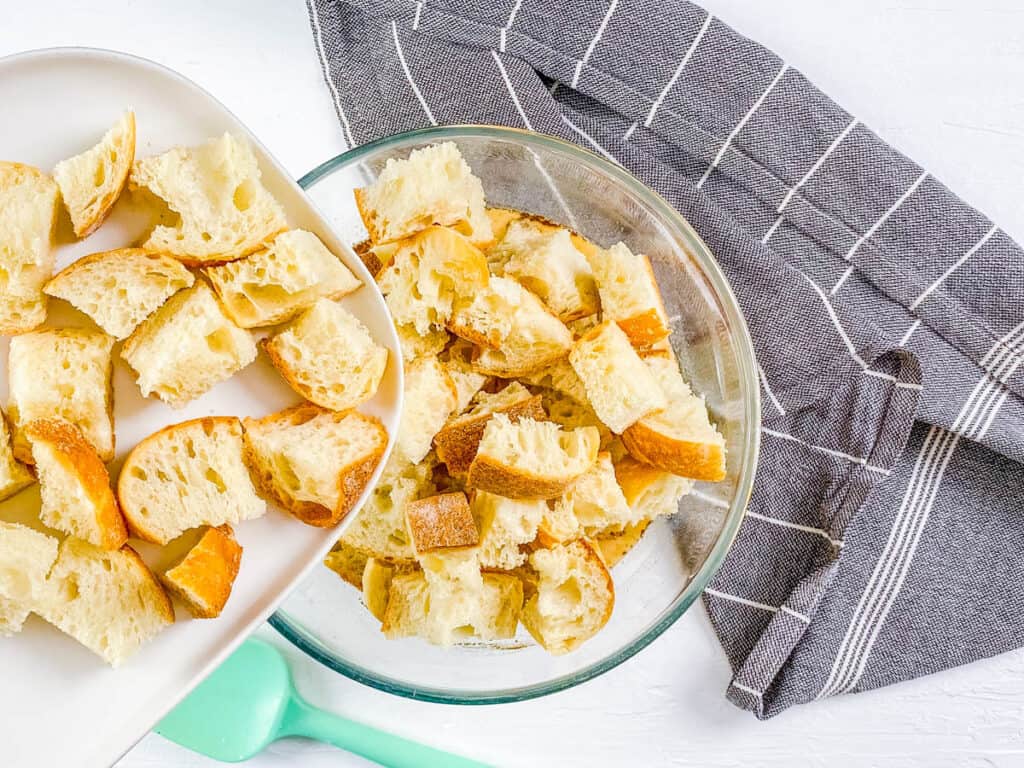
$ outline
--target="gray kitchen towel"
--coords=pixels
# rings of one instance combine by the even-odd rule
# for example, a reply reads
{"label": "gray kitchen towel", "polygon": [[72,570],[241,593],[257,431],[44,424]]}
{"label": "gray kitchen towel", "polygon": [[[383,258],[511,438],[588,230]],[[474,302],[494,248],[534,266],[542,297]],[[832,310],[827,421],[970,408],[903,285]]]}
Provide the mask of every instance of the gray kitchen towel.
{"label": "gray kitchen towel", "polygon": [[1006,234],[814,87],[801,73],[694,4],[661,0],[309,0],[311,27],[343,132],[350,145],[429,124],[488,123],[524,127],[572,140],[620,163],[669,200],[703,236],[731,281],[751,329],[761,369],[764,435],[756,484],[738,539],[705,595],[706,607],[735,673],[726,695],[763,719],[801,702],[895,683],[1024,645],[1023,505],[1024,493],[1024,253]]}

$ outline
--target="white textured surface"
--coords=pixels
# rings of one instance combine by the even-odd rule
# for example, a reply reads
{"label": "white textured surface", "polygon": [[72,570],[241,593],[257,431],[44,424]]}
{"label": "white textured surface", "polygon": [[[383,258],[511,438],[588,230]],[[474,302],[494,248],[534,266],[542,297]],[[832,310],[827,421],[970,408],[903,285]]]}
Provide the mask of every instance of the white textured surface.
{"label": "white textured surface", "polygon": [[[538,701],[496,707],[464,708],[419,704],[379,693],[339,677],[297,653],[267,628],[260,633],[283,649],[292,663],[298,687],[312,702],[410,737],[503,766],[565,765],[822,766],[1016,766],[1024,763],[1024,653],[1017,653],[881,691],[830,700],[792,710],[764,724],[723,701],[729,668],[705,619],[698,608],[633,660],[582,687]],[[869,0],[835,4],[812,0],[705,0],[704,5],[745,33],[769,45],[857,115],[1019,239],[1024,239],[1024,5],[1017,0]],[[303,3],[298,0],[231,2],[120,3],[118,12],[101,0],[41,4],[0,1],[0,55],[29,48],[75,44],[117,48],[146,55],[183,72],[220,97],[297,176],[345,148],[313,51]],[[279,743],[249,764],[263,768],[300,764],[305,768],[367,765],[322,745],[292,741]],[[150,735],[118,765],[122,768],[178,768],[217,765]]]}

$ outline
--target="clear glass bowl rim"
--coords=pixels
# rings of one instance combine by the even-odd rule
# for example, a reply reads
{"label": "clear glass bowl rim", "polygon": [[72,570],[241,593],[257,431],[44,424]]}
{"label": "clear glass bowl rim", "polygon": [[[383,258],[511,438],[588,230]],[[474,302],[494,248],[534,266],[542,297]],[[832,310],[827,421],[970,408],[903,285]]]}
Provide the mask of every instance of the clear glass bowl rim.
{"label": "clear glass bowl rim", "polygon": [[628,660],[666,631],[696,601],[720,566],[737,533],[748,504],[756,468],[760,438],[760,386],[750,333],[728,281],[703,240],[670,204],[625,169],[574,143],[523,129],[478,125],[458,125],[424,128],[396,134],[363,144],[324,162],[300,178],[298,183],[305,191],[343,166],[357,163],[388,146],[466,138],[493,138],[568,154],[585,164],[594,166],[629,189],[657,214],[665,226],[684,242],[713,289],[732,333],[732,340],[738,351],[737,362],[745,409],[749,417],[746,439],[741,451],[741,476],[722,530],[705,561],[660,620],[618,651],[578,671],[540,683],[496,691],[431,690],[378,674],[334,655],[299,627],[280,609],[271,616],[268,622],[297,648],[327,667],[351,679],[382,691],[416,700],[449,704],[474,705],[518,702],[559,692],[593,679]]}

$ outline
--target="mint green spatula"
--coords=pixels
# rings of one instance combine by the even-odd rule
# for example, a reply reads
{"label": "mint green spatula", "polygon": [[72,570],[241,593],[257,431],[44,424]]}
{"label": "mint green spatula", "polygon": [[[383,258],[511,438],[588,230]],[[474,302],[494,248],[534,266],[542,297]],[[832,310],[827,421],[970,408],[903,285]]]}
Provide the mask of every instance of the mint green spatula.
{"label": "mint green spatula", "polygon": [[288,736],[302,736],[328,743],[391,768],[487,768],[483,764],[418,744],[313,707],[304,701],[295,690],[285,660],[273,645],[250,638],[156,727],[156,732],[182,746],[220,761],[239,762],[252,757],[273,741]]}

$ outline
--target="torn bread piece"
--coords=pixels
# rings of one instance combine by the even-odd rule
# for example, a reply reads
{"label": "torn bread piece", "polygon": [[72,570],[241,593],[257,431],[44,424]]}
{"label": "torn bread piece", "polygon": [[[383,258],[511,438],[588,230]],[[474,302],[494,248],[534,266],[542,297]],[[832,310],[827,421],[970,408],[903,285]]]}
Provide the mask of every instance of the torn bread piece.
{"label": "torn bread piece", "polygon": [[406,520],[417,555],[454,548],[474,547],[479,543],[480,535],[465,493],[455,492],[435,495],[408,502],[405,507]]}
{"label": "torn bread piece", "polygon": [[51,279],[43,289],[48,295],[65,300],[89,317],[107,333],[117,339],[126,339],[139,324],[165,303],[172,295],[194,283],[194,277],[181,263],[169,256],[137,248],[127,248],[88,255],[74,262]]}
{"label": "torn bread piece", "polygon": [[540,298],[561,321],[568,322],[596,314],[600,308],[600,299],[592,270],[586,258],[574,245],[569,230],[553,228],[528,219],[521,219],[510,223],[501,241],[489,250],[488,257],[492,264],[497,260],[501,265],[500,274],[515,279]]}
{"label": "torn bread piece", "polygon": [[143,247],[168,253],[190,266],[200,266],[233,261],[259,249],[287,227],[284,210],[262,184],[258,161],[250,146],[244,141],[227,133],[195,147],[176,147],[162,154],[137,160],[131,172],[130,183],[133,189],[146,188],[163,201],[179,218],[173,226],[158,225],[153,229]]}
{"label": "torn bread piece", "polygon": [[52,239],[59,198],[59,187],[51,177],[38,169],[23,164],[0,161],[0,334],[7,335],[26,332],[40,325],[46,318],[47,298],[42,289],[52,274],[54,263]]}
{"label": "torn bread piece", "polygon": [[469,407],[473,399],[483,388],[487,384],[489,377],[474,370],[469,363],[456,356],[450,356],[441,363],[455,387],[456,393],[456,405],[452,412],[459,415]]}
{"label": "torn bread piece", "polygon": [[13,338],[10,344],[8,368],[9,382],[9,413],[14,426],[14,451],[16,458],[26,463],[32,463],[31,450],[22,432],[23,425],[35,419],[54,418],[76,425],[104,462],[113,460],[115,445],[111,379],[112,371],[111,350],[115,339],[103,333],[84,329],[60,328],[34,331]]}
{"label": "torn bread piece", "polygon": [[574,481],[560,498],[556,499],[544,515],[538,530],[538,541],[544,546],[550,546],[585,536],[591,537],[599,533],[621,530],[638,519],[628,503],[617,481],[611,455],[601,451],[593,467]]}
{"label": "torn bread piece", "polygon": [[598,536],[592,541],[608,568],[615,567],[641,539],[649,524],[648,519],[628,525],[620,531],[603,533]]}
{"label": "torn bread piece", "polygon": [[125,187],[134,161],[136,144],[136,127],[134,111],[125,112],[96,145],[82,153],[58,163],[53,174],[71,219],[75,236],[83,239],[97,229],[109,214]]}
{"label": "torn bread piece", "polygon": [[23,525],[0,521],[0,637],[11,635],[20,631],[30,612],[37,610],[46,593],[46,578],[57,556],[58,542],[52,537]]}
{"label": "torn bread piece", "polygon": [[532,293],[514,280],[498,277],[490,279],[486,289],[480,290],[470,299],[457,302],[448,324],[450,331],[482,348],[473,362],[473,367],[481,373],[508,378],[523,376],[553,365],[567,356],[572,345],[572,334],[564,324]]}
{"label": "torn bread piece", "polygon": [[440,329],[432,329],[425,334],[421,334],[410,324],[398,324],[395,328],[403,358],[407,363],[421,357],[436,357],[440,355],[447,345],[451,338],[447,331]]}
{"label": "torn bread piece", "polygon": [[445,368],[436,358],[418,358],[406,367],[404,381],[404,404],[395,450],[398,455],[413,464],[420,463],[430,450],[432,440],[458,406],[458,390]]}
{"label": "torn bread piece", "polygon": [[377,279],[384,268],[390,265],[399,246],[397,241],[375,245],[371,240],[367,239],[353,245],[353,250],[373,277]]}
{"label": "torn bread piece", "polygon": [[693,481],[640,462],[627,456],[615,464],[616,478],[631,509],[634,521],[651,520],[676,513],[681,499],[692,490]]}
{"label": "torn bread piece", "polygon": [[261,517],[266,509],[264,502],[257,496],[243,459],[243,429],[236,417],[207,417],[170,425],[149,436],[133,448],[123,464],[117,486],[118,499],[132,535],[149,542],[165,544],[187,530],[205,525],[216,526]]}
{"label": "torn bread piece", "polygon": [[550,548],[537,550],[530,556],[530,563],[539,576],[536,593],[528,599],[523,609],[521,620],[534,639],[549,652],[558,655],[572,651],[598,632],[610,619],[614,605],[614,585],[608,569],[591,543],[581,539]]}
{"label": "torn bread piece", "polygon": [[353,411],[342,413],[327,410],[311,404],[302,404],[258,419],[247,418],[243,421],[245,452],[245,459],[257,488],[266,499],[277,504],[305,523],[319,527],[332,527],[348,514],[364,491],[386,448],[388,439],[386,430],[378,419]]}
{"label": "torn bread piece", "polygon": [[237,327],[225,314],[208,285],[200,280],[190,288],[177,293],[137,327],[122,346],[121,356],[136,374],[139,387],[144,396],[154,395],[174,408],[180,408],[230,377],[253,361],[257,353],[255,342],[247,331]]}
{"label": "torn bread piece", "polygon": [[421,336],[447,323],[458,300],[472,296],[486,287],[488,280],[487,264],[484,255],[463,236],[452,230],[442,227],[430,227],[399,244],[392,261],[378,276],[378,283],[395,323],[411,325]]}
{"label": "torn bread piece", "polygon": [[478,559],[481,568],[509,571],[523,565],[528,558],[522,548],[537,537],[538,527],[549,506],[543,499],[511,499],[484,491],[474,491],[471,503],[471,507],[480,532]]}
{"label": "torn bread piece", "polygon": [[453,142],[445,142],[414,150],[404,159],[391,158],[372,185],[354,190],[357,207],[373,243],[383,243],[407,237],[433,225],[449,226],[476,241],[487,242],[492,239],[490,220],[485,211],[483,188]]}
{"label": "torn bread piece", "polygon": [[497,413],[487,423],[475,457],[469,469],[467,487],[500,494],[510,498],[554,498],[560,496],[574,480],[592,467],[597,458],[599,438],[598,431],[592,427],[563,432],[556,424],[527,417],[514,422],[505,414]]}
{"label": "torn bread piece", "polygon": [[626,335],[616,323],[605,321],[575,343],[568,360],[585,386],[589,403],[601,421],[614,433],[620,434],[643,417],[667,406],[667,401],[656,377],[635,351]]}
{"label": "torn bread piece", "polygon": [[46,595],[37,611],[40,616],[104,659],[110,666],[117,667],[174,620],[174,612],[170,601],[157,579],[136,552],[127,545],[117,550],[104,550],[70,536],[61,543],[57,559],[47,580]]}
{"label": "torn bread piece", "polygon": [[7,499],[36,482],[36,479],[24,464],[16,459],[13,451],[11,434],[5,414],[0,410],[0,501]]}
{"label": "torn bread piece", "polygon": [[650,261],[646,256],[632,253],[622,242],[607,249],[594,249],[588,257],[596,280],[600,296],[603,320],[613,320],[622,328],[633,345],[640,348],[649,347],[669,335],[671,331],[661,294],[654,276]]}
{"label": "torn bread piece", "polygon": [[438,459],[446,464],[450,475],[460,475],[466,473],[476,455],[477,449],[488,421],[496,413],[503,413],[513,422],[525,417],[540,421],[547,417],[541,405],[541,397],[532,395],[520,382],[513,381],[501,390],[493,394],[482,391],[475,394],[470,411],[449,419],[433,438]]}
{"label": "torn bread piece", "polygon": [[261,342],[271,361],[285,380],[297,393],[321,407],[341,411],[353,408],[374,396],[382,378],[388,361],[388,350],[376,343],[370,333],[358,319],[338,304],[328,299],[320,299],[282,330]]}
{"label": "torn bread piece", "polygon": [[366,550],[351,545],[343,539],[339,539],[334,545],[323,561],[325,566],[336,573],[342,580],[358,589],[362,589],[362,575],[371,556]]}
{"label": "torn bread piece", "polygon": [[279,234],[268,247],[239,260],[203,269],[231,319],[242,328],[262,327],[287,321],[322,298],[337,299],[356,290],[362,284],[314,233],[302,230],[291,230]]}
{"label": "torn bread piece", "polygon": [[229,598],[240,567],[243,548],[237,541],[230,526],[222,525],[217,527],[206,527],[199,539],[176,564],[162,574],[161,580],[168,592],[183,602],[193,617],[201,619],[215,618],[220,615]]}
{"label": "torn bread piece", "polygon": [[710,420],[704,399],[693,393],[684,380],[673,355],[650,355],[644,361],[667,396],[667,407],[641,418],[622,433],[622,440],[630,454],[638,459],[668,472],[695,479],[716,482],[726,477],[726,448],[724,438]]}
{"label": "torn bread piece", "polygon": [[47,526],[84,540],[97,547],[109,550],[118,549],[127,542],[127,528],[111,487],[106,466],[77,427],[66,422],[50,419],[39,419],[24,424],[23,433],[31,448],[41,492],[40,520]]}
{"label": "torn bread piece", "polygon": [[391,582],[396,570],[395,566],[369,556],[366,560],[361,576],[359,587],[362,592],[364,601],[371,614],[379,621],[383,621],[385,616]]}

